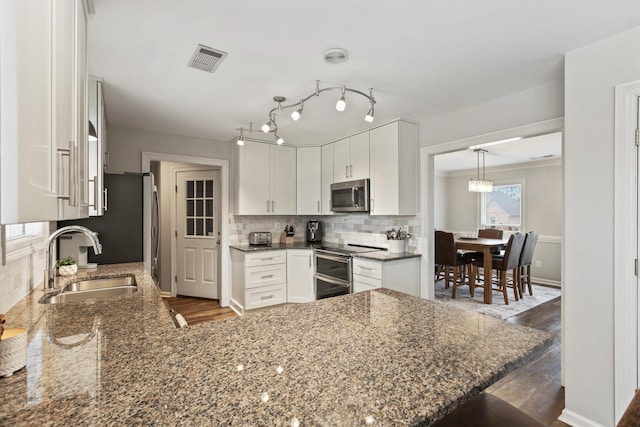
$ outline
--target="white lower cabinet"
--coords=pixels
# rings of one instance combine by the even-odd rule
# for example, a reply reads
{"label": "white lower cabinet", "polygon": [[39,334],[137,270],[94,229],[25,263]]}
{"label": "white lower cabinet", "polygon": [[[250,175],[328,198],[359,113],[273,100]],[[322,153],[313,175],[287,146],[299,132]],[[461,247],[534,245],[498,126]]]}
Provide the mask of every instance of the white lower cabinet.
{"label": "white lower cabinet", "polygon": [[314,280],[313,277],[315,272],[313,250],[309,250],[303,249],[299,250],[295,249],[287,249],[287,302],[294,303],[301,303],[310,302],[315,300]]}
{"label": "white lower cabinet", "polygon": [[416,296],[419,296],[419,281],[420,277],[419,268],[419,257],[385,261],[385,262],[366,259],[356,257],[353,260],[353,280],[354,292],[360,292],[380,288],[386,288]]}
{"label": "white lower cabinet", "polygon": [[231,306],[237,311],[241,313],[248,310],[285,303],[287,299],[287,273],[286,254],[285,250],[248,253],[231,249],[232,269],[232,285]]}

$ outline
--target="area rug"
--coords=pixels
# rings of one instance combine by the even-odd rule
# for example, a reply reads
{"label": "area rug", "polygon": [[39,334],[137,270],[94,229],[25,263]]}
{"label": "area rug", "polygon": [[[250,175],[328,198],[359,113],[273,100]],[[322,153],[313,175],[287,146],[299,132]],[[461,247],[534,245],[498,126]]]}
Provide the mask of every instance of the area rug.
{"label": "area rug", "polygon": [[558,288],[533,284],[532,283],[533,295],[529,295],[526,290],[524,297],[517,302],[513,297],[513,290],[509,288],[509,305],[505,305],[502,294],[498,292],[493,292],[493,304],[483,304],[484,294],[484,290],[482,287],[474,289],[474,297],[470,298],[469,287],[465,285],[457,288],[456,293],[456,299],[452,299],[452,286],[445,290],[445,284],[443,279],[435,283],[435,299],[448,305],[467,310],[481,313],[502,319],[510,317],[523,312],[543,303],[551,300],[560,296],[562,291]]}

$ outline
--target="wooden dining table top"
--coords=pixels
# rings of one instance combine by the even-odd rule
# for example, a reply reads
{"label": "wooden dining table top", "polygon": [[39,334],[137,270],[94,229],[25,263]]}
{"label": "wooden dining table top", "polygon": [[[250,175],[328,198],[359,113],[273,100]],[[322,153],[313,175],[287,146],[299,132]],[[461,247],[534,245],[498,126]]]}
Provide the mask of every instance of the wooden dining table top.
{"label": "wooden dining table top", "polygon": [[502,239],[480,238],[466,238],[456,237],[454,241],[457,248],[460,249],[481,249],[485,247],[499,247],[507,244],[509,239]]}

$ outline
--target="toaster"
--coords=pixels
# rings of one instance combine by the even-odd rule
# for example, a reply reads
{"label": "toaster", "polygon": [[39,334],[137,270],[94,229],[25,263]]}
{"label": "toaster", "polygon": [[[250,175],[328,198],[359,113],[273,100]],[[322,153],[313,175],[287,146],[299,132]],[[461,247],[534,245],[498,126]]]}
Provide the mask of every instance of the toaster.
{"label": "toaster", "polygon": [[249,232],[249,245],[272,245],[272,232]]}

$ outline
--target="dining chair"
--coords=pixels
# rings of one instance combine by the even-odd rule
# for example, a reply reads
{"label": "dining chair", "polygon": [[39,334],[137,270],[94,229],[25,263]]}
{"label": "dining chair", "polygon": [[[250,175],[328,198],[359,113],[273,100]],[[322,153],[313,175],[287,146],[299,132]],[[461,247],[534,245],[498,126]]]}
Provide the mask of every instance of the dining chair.
{"label": "dining chair", "polygon": [[479,229],[478,232],[478,238],[479,238],[503,239],[503,230],[495,229]]}
{"label": "dining chair", "polygon": [[531,274],[531,267],[533,255],[539,235],[535,231],[531,231],[526,234],[523,248],[521,252],[518,270],[518,285],[519,283],[522,297],[524,290],[524,281],[527,284],[529,295],[532,295]]}
{"label": "dining chair", "polygon": [[[441,266],[444,270],[445,286],[448,288],[451,277],[450,270],[453,277],[453,287],[452,296],[455,300],[457,286],[462,285],[469,284],[469,282],[464,283],[465,271],[474,259],[468,258],[457,252],[455,244],[454,234],[443,231],[435,231],[435,264]],[[473,289],[470,289],[471,296],[473,297]]]}
{"label": "dining chair", "polygon": [[[497,283],[498,287],[494,288],[492,283],[492,290],[501,291],[503,294],[505,305],[509,305],[507,289],[509,285],[513,286],[515,300],[518,301],[519,297],[518,272],[520,257],[524,243],[524,235],[520,232],[511,235],[507,244],[505,252],[503,257],[493,257],[492,262],[492,267],[496,272],[498,279]],[[512,271],[512,276],[511,283],[508,282],[506,272]],[[476,274],[477,267],[474,261],[472,269],[472,274]]]}

